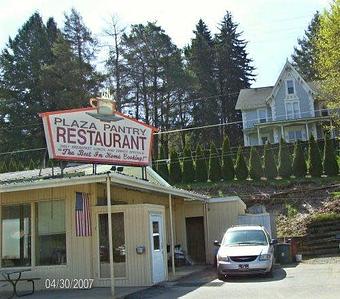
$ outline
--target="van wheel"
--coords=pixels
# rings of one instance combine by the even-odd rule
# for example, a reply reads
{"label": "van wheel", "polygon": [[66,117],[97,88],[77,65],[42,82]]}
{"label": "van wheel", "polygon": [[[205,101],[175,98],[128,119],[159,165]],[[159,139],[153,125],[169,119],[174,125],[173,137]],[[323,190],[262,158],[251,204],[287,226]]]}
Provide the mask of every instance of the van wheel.
{"label": "van wheel", "polygon": [[222,274],[218,273],[218,279],[224,281],[226,278],[226,276]]}
{"label": "van wheel", "polygon": [[265,273],[265,276],[269,278],[273,278],[273,264],[269,272]]}

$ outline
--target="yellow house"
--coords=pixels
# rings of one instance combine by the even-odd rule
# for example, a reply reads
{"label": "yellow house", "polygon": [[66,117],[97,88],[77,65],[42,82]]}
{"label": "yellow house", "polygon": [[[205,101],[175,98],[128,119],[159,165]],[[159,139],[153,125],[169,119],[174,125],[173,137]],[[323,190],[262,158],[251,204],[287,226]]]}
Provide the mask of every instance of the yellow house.
{"label": "yellow house", "polygon": [[[111,285],[110,272],[113,271],[115,286],[149,286],[168,279],[168,264],[175,270],[172,252],[177,243],[198,263],[214,263],[214,253],[213,240],[220,239],[228,227],[237,223],[237,217],[245,212],[245,204],[236,196],[209,200],[207,196],[172,187],[150,168],[125,167],[123,172],[118,172],[109,165],[80,165],[67,168],[61,172],[60,168],[24,171],[12,173],[0,174],[0,269],[27,268],[33,271],[34,275],[42,278],[37,287],[44,288],[51,279],[81,279],[93,281],[93,286],[106,287]],[[110,222],[112,231],[112,243],[110,244],[108,236]],[[83,207],[79,208],[79,198],[83,198]],[[114,264],[110,267],[110,254]],[[111,212],[111,220],[107,217]],[[113,247],[113,252],[108,251]]]}

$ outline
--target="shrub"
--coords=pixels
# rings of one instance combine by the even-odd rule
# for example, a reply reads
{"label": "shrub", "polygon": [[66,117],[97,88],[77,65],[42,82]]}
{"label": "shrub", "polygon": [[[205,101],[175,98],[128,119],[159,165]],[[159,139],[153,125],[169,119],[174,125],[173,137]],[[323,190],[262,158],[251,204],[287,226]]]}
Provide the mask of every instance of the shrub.
{"label": "shrub", "polygon": [[325,137],[324,143],[323,164],[323,169],[325,174],[329,176],[333,176],[338,175],[339,171],[339,166],[338,164],[333,141],[329,138],[328,133]]}
{"label": "shrub", "polygon": [[277,175],[277,170],[276,163],[274,158],[273,151],[269,143],[266,143],[265,147],[264,148],[264,173],[266,178],[268,179],[272,179],[276,177]]}
{"label": "shrub", "polygon": [[261,160],[259,155],[255,147],[251,147],[250,153],[249,164],[249,176],[254,180],[260,180],[263,175],[263,170]]}
{"label": "shrub", "polygon": [[219,154],[214,143],[211,143],[210,148],[209,168],[209,180],[213,182],[217,182],[218,181],[221,179],[221,167],[220,163]]}
{"label": "shrub", "polygon": [[198,144],[196,148],[195,167],[195,177],[196,181],[201,182],[206,182],[208,178],[208,174],[207,165],[204,153],[202,148],[201,145]]}
{"label": "shrub", "polygon": [[178,155],[176,151],[177,150],[172,149],[170,155],[170,162],[169,175],[170,183],[173,184],[180,183],[182,180],[182,171]]}
{"label": "shrub", "polygon": [[313,177],[320,177],[322,174],[322,162],[320,153],[318,145],[316,141],[315,140],[313,135],[312,134],[309,141],[308,150],[308,158],[309,174]]}
{"label": "shrub", "polygon": [[282,177],[283,178],[288,178],[291,176],[292,172],[292,161],[288,146],[285,142],[283,138],[281,138],[279,147],[278,168],[278,175]]}
{"label": "shrub", "polygon": [[160,161],[158,161],[157,166],[157,171],[160,176],[167,181],[169,180],[169,171],[167,163],[167,158],[169,157],[166,157],[163,145],[161,144],[159,157]]}
{"label": "shrub", "polygon": [[189,143],[188,141],[184,149],[183,166],[183,171],[182,182],[185,183],[192,183],[194,180],[195,173],[194,172],[194,168],[191,150]]}
{"label": "shrub", "polygon": [[242,148],[243,147],[239,146],[237,154],[236,162],[235,167],[235,174],[237,179],[240,180],[246,180],[248,176],[248,169],[242,152]]}
{"label": "shrub", "polygon": [[305,177],[307,170],[307,168],[305,158],[301,144],[300,140],[298,140],[295,144],[294,149],[293,162],[292,167],[293,175],[296,177]]}
{"label": "shrub", "polygon": [[228,136],[227,135],[224,139],[222,149],[222,176],[223,180],[228,181],[233,180],[235,174],[233,162],[230,150],[230,144]]}

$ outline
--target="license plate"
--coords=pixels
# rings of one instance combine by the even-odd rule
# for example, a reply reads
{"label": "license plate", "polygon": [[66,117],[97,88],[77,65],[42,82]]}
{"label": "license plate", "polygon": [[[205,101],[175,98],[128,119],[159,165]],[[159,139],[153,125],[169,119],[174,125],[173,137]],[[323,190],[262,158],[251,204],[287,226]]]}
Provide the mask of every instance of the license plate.
{"label": "license plate", "polygon": [[248,270],[249,268],[249,264],[239,264],[239,269],[242,270]]}

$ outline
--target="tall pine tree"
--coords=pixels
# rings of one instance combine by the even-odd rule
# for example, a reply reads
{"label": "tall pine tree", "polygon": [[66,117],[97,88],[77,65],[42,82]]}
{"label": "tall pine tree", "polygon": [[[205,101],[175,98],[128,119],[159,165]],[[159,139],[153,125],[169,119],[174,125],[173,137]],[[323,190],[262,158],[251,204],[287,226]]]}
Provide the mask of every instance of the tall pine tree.
{"label": "tall pine tree", "polygon": [[22,27],[18,32],[14,39],[10,38],[6,47],[2,52],[0,58],[0,99],[0,123],[2,127],[1,138],[0,151],[4,151],[40,147],[45,145],[41,123],[38,113],[44,111],[48,105],[45,99],[45,90],[43,85],[41,76],[43,67],[51,62],[52,54],[47,29],[38,13],[34,13]]}
{"label": "tall pine tree", "polygon": [[334,144],[332,139],[330,139],[328,134],[326,134],[324,141],[323,162],[323,167],[324,173],[328,176],[334,176],[338,175],[339,171],[339,167],[334,147]]}
{"label": "tall pine tree", "polygon": [[227,135],[224,139],[222,147],[222,177],[224,181],[229,181],[234,179],[234,169],[233,160],[231,154],[230,148],[230,144],[228,136]]}
{"label": "tall pine tree", "polygon": [[307,167],[305,157],[300,140],[298,140],[295,144],[294,149],[293,162],[292,167],[293,175],[298,178],[302,177],[303,179],[305,176],[307,171]]}
{"label": "tall pine tree", "polygon": [[316,50],[316,40],[318,35],[320,24],[320,16],[318,12],[316,12],[313,17],[313,18],[305,31],[305,36],[301,39],[297,39],[298,46],[294,47],[294,52],[292,55],[292,63],[305,80],[310,81],[314,80],[319,79],[318,74],[316,68],[316,59],[317,55]]}
{"label": "tall pine tree", "polygon": [[195,178],[197,182],[206,182],[208,178],[208,170],[206,161],[204,153],[201,145],[199,143],[196,148],[195,165]]}
{"label": "tall pine tree", "polygon": [[291,155],[289,151],[289,147],[286,143],[282,137],[280,140],[279,148],[278,165],[278,175],[282,177],[283,178],[288,178],[291,176],[292,172],[292,162]]}
{"label": "tall pine tree", "polygon": [[[216,66],[216,82],[220,105],[221,109],[220,114],[220,121],[224,123],[226,122],[239,121],[241,120],[241,115],[240,111],[235,110],[235,107],[239,91],[243,88],[249,88],[251,83],[254,79],[252,61],[249,57],[246,48],[247,43],[241,36],[243,32],[238,32],[238,24],[234,22],[231,13],[227,12],[220,23],[219,30],[214,39],[215,44]],[[232,139],[234,144],[241,141],[242,137],[242,129],[241,125],[237,126],[226,126],[227,135]]]}
{"label": "tall pine tree", "polygon": [[172,149],[170,153],[170,160],[169,175],[169,179],[171,184],[176,184],[181,182],[182,180],[182,168],[179,159],[177,151],[174,149]]}
{"label": "tall pine tree", "polygon": [[265,176],[267,179],[271,179],[276,178],[277,174],[277,168],[273,152],[273,149],[272,149],[270,144],[268,143],[267,142],[264,148],[264,172]]}
{"label": "tall pine tree", "polygon": [[163,145],[161,143],[159,158],[160,161],[157,162],[157,171],[160,176],[167,181],[168,181],[169,177],[169,172],[167,162],[167,158],[168,158],[165,154]]}
{"label": "tall pine tree", "polygon": [[263,170],[261,160],[259,155],[255,147],[251,147],[250,153],[249,164],[249,172],[250,178],[252,178],[254,180],[260,180],[263,175]]}
{"label": "tall pine tree", "polygon": [[239,146],[237,154],[236,162],[235,167],[235,173],[237,180],[246,180],[248,177],[248,168],[245,161],[242,150],[242,148],[243,147]]}
{"label": "tall pine tree", "polygon": [[212,141],[210,148],[209,168],[209,180],[213,182],[217,182],[220,181],[221,177],[221,168],[219,154],[214,143]]}
{"label": "tall pine tree", "polygon": [[187,141],[185,148],[184,148],[183,167],[183,171],[182,182],[185,183],[191,183],[194,181],[194,177],[195,175],[193,162],[191,150],[189,141],[188,143]]}
{"label": "tall pine tree", "polygon": [[[215,78],[215,68],[214,45],[211,34],[207,26],[202,19],[200,19],[194,32],[194,37],[191,41],[191,43],[184,51],[186,56],[188,73],[189,72],[193,74],[192,91],[192,98],[201,98],[202,100],[193,102],[193,108],[192,117],[194,126],[200,126],[210,124],[214,124],[219,122],[218,111],[218,102]],[[209,140],[217,140],[219,136],[218,128],[205,129],[199,136],[201,144],[206,145],[208,144]]]}
{"label": "tall pine tree", "polygon": [[310,138],[308,148],[308,168],[309,174],[313,177],[320,177],[322,174],[323,170],[321,157],[318,145],[316,141],[315,140],[313,135],[311,135]]}

